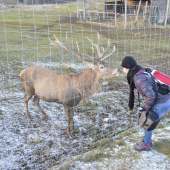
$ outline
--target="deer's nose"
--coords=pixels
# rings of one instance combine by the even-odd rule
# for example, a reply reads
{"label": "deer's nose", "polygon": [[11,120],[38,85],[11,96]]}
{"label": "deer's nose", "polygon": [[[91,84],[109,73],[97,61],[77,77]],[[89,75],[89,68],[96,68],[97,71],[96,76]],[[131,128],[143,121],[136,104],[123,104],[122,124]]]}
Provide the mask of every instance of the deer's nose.
{"label": "deer's nose", "polygon": [[115,76],[117,76],[122,73],[122,69],[118,68],[117,68],[111,73]]}
{"label": "deer's nose", "polygon": [[117,71],[120,73],[122,73],[122,69],[118,68],[117,67]]}

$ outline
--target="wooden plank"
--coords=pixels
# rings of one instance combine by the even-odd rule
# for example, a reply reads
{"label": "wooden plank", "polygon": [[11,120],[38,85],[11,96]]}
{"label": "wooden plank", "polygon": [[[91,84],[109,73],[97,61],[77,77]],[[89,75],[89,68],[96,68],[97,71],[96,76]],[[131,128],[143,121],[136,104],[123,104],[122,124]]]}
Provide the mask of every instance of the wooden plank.
{"label": "wooden plank", "polygon": [[141,0],[140,0],[137,13],[135,24],[136,27],[136,25],[138,20],[139,12],[141,4]]}
{"label": "wooden plank", "polygon": [[79,20],[79,0],[77,0],[77,20]]}
{"label": "wooden plank", "polygon": [[166,28],[168,16],[169,10],[169,0],[167,0],[166,13],[165,21],[164,26]]}
{"label": "wooden plank", "polygon": [[86,11],[85,7],[86,3],[86,0],[84,0],[84,6],[83,17],[85,22],[86,16]]}
{"label": "wooden plank", "polygon": [[127,24],[127,0],[125,0],[125,16],[124,27],[126,30]]}
{"label": "wooden plank", "polygon": [[146,20],[145,22],[146,16],[146,14],[148,5],[148,1],[146,1],[145,9],[144,13],[143,24],[145,27]]}
{"label": "wooden plank", "polygon": [[115,25],[117,28],[117,0],[115,0]]}
{"label": "wooden plank", "polygon": [[103,13],[103,19],[105,19],[105,11],[106,13],[105,8],[105,4],[106,0],[104,0],[104,4]]}

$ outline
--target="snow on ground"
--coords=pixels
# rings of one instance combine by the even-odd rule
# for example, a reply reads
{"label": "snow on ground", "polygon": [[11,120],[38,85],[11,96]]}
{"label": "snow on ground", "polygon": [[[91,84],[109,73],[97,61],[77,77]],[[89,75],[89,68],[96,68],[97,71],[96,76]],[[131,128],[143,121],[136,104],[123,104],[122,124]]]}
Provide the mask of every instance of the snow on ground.
{"label": "snow on ground", "polygon": [[[79,111],[75,113],[74,120],[77,131],[72,141],[70,141],[68,137],[66,132],[67,126],[67,122],[66,115],[64,111],[63,106],[56,103],[48,103],[41,100],[40,104],[49,117],[49,120],[47,121],[43,119],[36,106],[33,104],[32,99],[29,102],[29,109],[31,117],[30,121],[26,119],[24,103],[24,92],[20,90],[20,84],[18,79],[11,81],[10,87],[15,84],[17,89],[13,88],[5,89],[0,90],[1,95],[0,96],[0,125],[0,169],[15,169],[19,168],[38,169],[42,169],[50,167],[56,164],[61,163],[65,160],[69,160],[72,155],[76,155],[80,153],[87,145],[97,139],[95,135],[90,133],[92,133],[90,129],[94,127],[96,129],[95,133],[100,130],[101,131],[107,133],[110,131],[105,127],[110,127],[111,123],[107,126],[103,125],[99,125],[103,118],[95,113],[95,119],[93,122],[91,119],[85,112],[89,113],[88,108],[91,108],[91,106],[85,107],[82,102],[78,107]],[[98,105],[97,110],[99,112],[103,110],[102,104],[103,100],[98,101],[98,99],[104,96],[107,97],[106,93],[100,92],[102,93],[96,94],[89,99],[89,102],[93,104],[93,103]],[[108,92],[109,100],[112,104],[116,98],[117,92]],[[113,114],[109,111],[107,114],[108,117],[113,117]]]}
{"label": "snow on ground", "polygon": [[[142,138],[144,131],[143,129],[137,126],[135,126],[137,133],[131,134],[133,135],[129,137],[127,136],[124,137],[124,142],[128,145],[124,146],[120,146],[116,145],[115,148],[109,148],[109,147],[105,149],[105,153],[108,154],[108,153],[112,155],[112,156],[108,158],[104,158],[99,161],[93,161],[89,162],[79,161],[74,157],[75,161],[71,162],[69,170],[85,170],[83,169],[90,170],[120,170],[124,169],[133,170],[146,170],[144,169],[151,170],[166,170],[170,169],[170,158],[169,158],[165,155],[160,153],[153,147],[151,151],[149,152],[138,152],[134,150],[134,144],[135,146],[134,140],[139,140]],[[160,133],[156,133],[153,137],[153,141],[159,140],[161,135],[162,137],[163,138],[170,139],[169,132],[170,131],[164,131],[164,129],[170,129],[168,128],[170,127],[166,127],[163,129],[158,129],[154,130],[157,132],[160,131]],[[63,165],[59,166],[54,166],[52,169],[54,170],[61,169],[65,166]],[[91,152],[86,153],[82,156],[82,160],[89,154],[93,151],[89,151]],[[95,152],[103,152],[103,150],[97,150],[97,148]],[[118,156],[120,152],[120,150],[122,154],[121,158]],[[130,141],[134,138],[133,142]]]}
{"label": "snow on ground", "polygon": [[[49,117],[48,121],[44,120],[36,107],[30,99],[29,104],[29,108],[31,117],[30,121],[26,119],[24,104],[24,93],[21,88],[21,84],[18,77],[5,77],[4,75],[0,77],[2,82],[0,85],[0,169],[46,169],[58,164],[63,165],[82,153],[83,150],[88,148],[88,145],[101,140],[103,136],[108,134],[116,130],[121,131],[124,126],[128,128],[128,125],[136,121],[136,115],[131,115],[126,109],[128,98],[124,91],[115,91],[113,90],[104,92],[100,91],[88,99],[85,103],[81,102],[76,108],[74,119],[76,132],[72,140],[69,139],[66,132],[67,128],[67,121],[63,106],[56,103],[48,103],[43,101],[39,102]],[[151,168],[164,170],[169,167],[170,160],[166,156],[159,153],[154,149],[148,153],[136,153],[133,148],[135,140],[142,137],[143,131],[137,126],[135,127],[140,131],[131,136],[132,142],[127,135],[124,139],[126,147],[117,145],[113,148],[108,148],[104,151],[109,153],[114,157],[105,158],[100,161],[88,162],[78,161],[74,161],[74,166],[71,166],[70,169],[97,169],[122,169],[140,169]],[[153,139],[158,140],[163,136],[169,136],[168,132],[161,131],[155,135]],[[70,65],[76,70],[80,70],[83,68],[74,65]],[[125,157],[117,157],[121,151],[123,155],[128,155]],[[166,126],[166,130],[170,130],[170,128]],[[53,67],[52,62],[49,66],[49,67]],[[70,67],[69,62],[66,66]],[[134,155],[137,157],[134,160]]]}

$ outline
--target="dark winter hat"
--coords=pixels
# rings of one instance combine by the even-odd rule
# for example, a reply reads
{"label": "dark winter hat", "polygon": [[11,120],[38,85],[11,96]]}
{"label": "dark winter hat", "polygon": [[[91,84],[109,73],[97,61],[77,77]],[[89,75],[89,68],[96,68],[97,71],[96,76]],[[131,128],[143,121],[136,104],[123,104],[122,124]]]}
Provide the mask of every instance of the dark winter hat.
{"label": "dark winter hat", "polygon": [[126,56],[123,60],[122,63],[122,67],[130,69],[131,68],[132,68],[137,65],[137,63],[134,58],[130,56]]}

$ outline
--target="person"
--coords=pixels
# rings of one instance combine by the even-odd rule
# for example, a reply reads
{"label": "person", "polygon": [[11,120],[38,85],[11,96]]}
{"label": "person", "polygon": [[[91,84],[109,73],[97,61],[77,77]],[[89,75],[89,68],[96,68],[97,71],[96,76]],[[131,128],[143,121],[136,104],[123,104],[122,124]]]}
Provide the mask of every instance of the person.
{"label": "person", "polygon": [[[129,101],[129,109],[133,111],[134,103],[134,90],[136,87],[137,92],[143,96],[147,97],[146,98],[145,104],[143,108],[142,107],[142,111],[148,111],[149,109],[153,109],[153,110],[159,117],[160,118],[161,117],[170,110],[170,95],[163,95],[159,93],[155,93],[153,89],[153,83],[157,84],[156,85],[156,91],[158,88],[157,83],[152,81],[152,79],[148,74],[144,73],[146,71],[139,65],[138,65],[134,58],[130,56],[126,56],[122,61],[123,72],[127,75],[127,80],[130,88]],[[137,142],[136,146],[134,148],[138,151],[150,151],[152,146],[152,139],[153,131],[155,130],[149,131],[145,130],[144,135],[142,141]]]}

